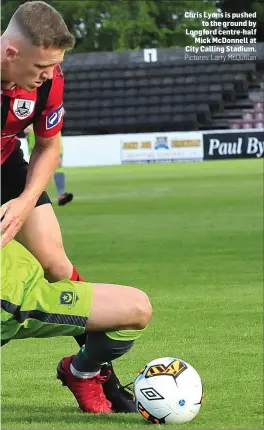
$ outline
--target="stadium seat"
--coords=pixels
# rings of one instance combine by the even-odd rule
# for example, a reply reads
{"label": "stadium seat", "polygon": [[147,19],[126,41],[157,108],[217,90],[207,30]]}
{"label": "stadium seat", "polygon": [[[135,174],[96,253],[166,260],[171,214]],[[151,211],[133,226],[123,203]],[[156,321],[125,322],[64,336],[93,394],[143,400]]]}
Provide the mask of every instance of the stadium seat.
{"label": "stadium seat", "polygon": [[259,111],[255,110],[254,115],[254,119],[257,121],[264,121],[264,113],[263,111]]}
{"label": "stadium seat", "polygon": [[243,121],[242,126],[243,129],[246,129],[253,128],[253,122],[247,121]]}
{"label": "stadium seat", "polygon": [[236,120],[236,122],[234,119],[233,121],[229,121],[229,128],[232,129],[240,129],[240,122]]}
{"label": "stadium seat", "polygon": [[254,115],[253,110],[249,111],[244,111],[243,114],[243,120],[246,121],[252,121],[254,119]]}
{"label": "stadium seat", "polygon": [[254,127],[260,129],[264,130],[264,120],[262,121],[255,121],[254,123]]}
{"label": "stadium seat", "polygon": [[260,110],[262,110],[264,113],[264,101],[258,101],[260,102],[256,102],[255,105],[255,109]]}

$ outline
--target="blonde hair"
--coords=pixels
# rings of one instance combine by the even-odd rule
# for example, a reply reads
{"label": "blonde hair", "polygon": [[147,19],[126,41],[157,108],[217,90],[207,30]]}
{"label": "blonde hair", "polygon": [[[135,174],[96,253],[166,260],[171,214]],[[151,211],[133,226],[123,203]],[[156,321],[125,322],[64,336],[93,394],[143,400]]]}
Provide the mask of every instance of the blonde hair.
{"label": "blonde hair", "polygon": [[53,7],[42,1],[29,1],[19,6],[10,21],[11,24],[13,20],[23,35],[29,39],[34,46],[42,46],[45,48],[53,47],[68,50],[73,48],[75,43],[75,38],[69,31],[60,13],[53,8]]}

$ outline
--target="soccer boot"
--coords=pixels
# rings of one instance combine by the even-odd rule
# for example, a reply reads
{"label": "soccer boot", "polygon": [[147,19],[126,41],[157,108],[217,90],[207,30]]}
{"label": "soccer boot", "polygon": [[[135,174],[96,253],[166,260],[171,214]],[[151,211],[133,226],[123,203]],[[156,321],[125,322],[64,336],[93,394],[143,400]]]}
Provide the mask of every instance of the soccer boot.
{"label": "soccer boot", "polygon": [[65,192],[65,193],[60,196],[59,195],[58,204],[59,206],[63,206],[72,201],[73,199],[73,195],[74,194],[70,193]]}
{"label": "soccer boot", "polygon": [[107,363],[102,367],[100,375],[104,377],[110,373],[110,375],[106,381],[103,385],[103,390],[105,395],[107,399],[111,402],[113,411],[117,413],[132,413],[137,412],[135,403],[133,399],[133,395],[129,388],[130,384],[123,386],[121,384],[113,369],[112,363]]}
{"label": "soccer boot", "polygon": [[103,391],[103,384],[109,376],[108,374],[104,376],[99,374],[94,377],[86,379],[78,378],[71,373],[70,366],[73,356],[62,358],[62,360],[59,363],[57,369],[57,379],[61,380],[63,385],[68,387],[73,394],[77,401],[81,410],[88,413],[112,413],[111,404],[106,398]]}

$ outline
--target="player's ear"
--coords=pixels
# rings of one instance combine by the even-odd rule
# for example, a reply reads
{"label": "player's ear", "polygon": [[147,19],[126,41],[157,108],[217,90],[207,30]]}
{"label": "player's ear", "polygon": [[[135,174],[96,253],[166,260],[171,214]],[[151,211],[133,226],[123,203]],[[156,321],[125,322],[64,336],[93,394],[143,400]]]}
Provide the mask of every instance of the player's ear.
{"label": "player's ear", "polygon": [[7,49],[6,50],[6,59],[9,61],[14,61],[18,55],[19,52],[17,48],[16,48],[12,45],[8,45]]}

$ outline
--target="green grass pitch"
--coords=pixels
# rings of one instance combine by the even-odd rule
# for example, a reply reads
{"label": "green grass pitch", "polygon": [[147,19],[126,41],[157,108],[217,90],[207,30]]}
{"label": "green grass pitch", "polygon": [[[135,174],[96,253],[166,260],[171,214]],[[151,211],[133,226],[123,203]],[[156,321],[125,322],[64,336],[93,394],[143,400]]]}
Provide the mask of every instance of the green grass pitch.
{"label": "green grass pitch", "polygon": [[[153,318],[149,328],[128,354],[116,362],[115,368],[123,383],[130,382],[147,361],[164,356],[177,356],[189,362],[198,370],[204,383],[205,403],[196,419],[180,428],[263,428],[263,330],[262,320],[263,256],[263,160],[238,160],[217,162],[138,165],[126,165],[114,167],[67,169],[67,190],[74,192],[75,199],[70,205],[60,208],[54,205],[63,233],[65,245],[69,256],[87,280],[101,282],[123,283],[141,288],[149,294],[153,305]],[[77,345],[71,337],[58,339],[13,341],[2,349],[2,427],[7,428],[154,428],[139,415],[88,415],[81,412],[70,392],[55,379],[56,365],[60,358],[77,352]],[[48,190],[55,199],[54,184]]]}

